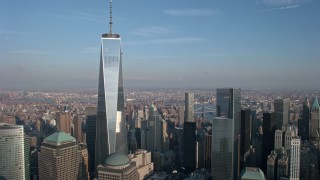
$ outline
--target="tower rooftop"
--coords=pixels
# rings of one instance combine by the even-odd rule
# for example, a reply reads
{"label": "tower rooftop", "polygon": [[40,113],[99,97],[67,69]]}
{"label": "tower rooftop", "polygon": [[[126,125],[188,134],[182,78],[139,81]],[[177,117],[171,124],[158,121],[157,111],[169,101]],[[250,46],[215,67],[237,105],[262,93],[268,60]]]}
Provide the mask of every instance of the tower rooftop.
{"label": "tower rooftop", "polygon": [[119,34],[115,34],[105,33],[107,34],[102,34],[102,38],[120,38],[120,35]]}
{"label": "tower rooftop", "polygon": [[105,161],[104,164],[110,166],[121,166],[126,165],[130,163],[130,161],[128,157],[128,156],[125,155],[121,153],[115,152],[117,153],[114,153],[110,155],[109,156]]}
{"label": "tower rooftop", "polygon": [[57,131],[59,132],[56,132],[52,134],[43,140],[46,142],[49,142],[54,143],[59,145],[60,144],[68,142],[75,142],[75,138],[61,131]]}

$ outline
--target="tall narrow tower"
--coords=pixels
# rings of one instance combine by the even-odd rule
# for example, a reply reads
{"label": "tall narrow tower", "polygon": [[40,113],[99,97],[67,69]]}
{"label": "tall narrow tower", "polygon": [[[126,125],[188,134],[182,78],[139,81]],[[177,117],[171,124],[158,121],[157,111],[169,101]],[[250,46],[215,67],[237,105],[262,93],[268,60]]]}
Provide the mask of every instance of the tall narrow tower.
{"label": "tall narrow tower", "polygon": [[103,163],[110,154],[116,152],[127,154],[127,145],[125,125],[124,114],[124,99],[123,88],[122,67],[122,63],[121,40],[120,35],[112,33],[112,0],[110,0],[110,28],[109,33],[103,34],[101,40],[100,66],[98,94],[97,114],[96,127],[96,145],[95,162],[96,166]]}

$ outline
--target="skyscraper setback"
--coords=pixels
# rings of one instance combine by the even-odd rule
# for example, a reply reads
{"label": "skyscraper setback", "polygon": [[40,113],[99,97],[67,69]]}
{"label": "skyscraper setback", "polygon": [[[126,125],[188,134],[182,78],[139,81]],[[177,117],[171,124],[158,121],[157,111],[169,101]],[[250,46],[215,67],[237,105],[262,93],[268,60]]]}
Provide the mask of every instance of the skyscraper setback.
{"label": "skyscraper setback", "polygon": [[120,35],[112,33],[112,1],[110,1],[110,32],[102,35],[101,42],[100,64],[99,81],[98,93],[97,116],[96,148],[95,159],[96,166],[103,163],[110,153],[119,152],[127,154],[127,147],[124,116],[124,99],[123,88],[122,65],[122,61],[121,40]]}

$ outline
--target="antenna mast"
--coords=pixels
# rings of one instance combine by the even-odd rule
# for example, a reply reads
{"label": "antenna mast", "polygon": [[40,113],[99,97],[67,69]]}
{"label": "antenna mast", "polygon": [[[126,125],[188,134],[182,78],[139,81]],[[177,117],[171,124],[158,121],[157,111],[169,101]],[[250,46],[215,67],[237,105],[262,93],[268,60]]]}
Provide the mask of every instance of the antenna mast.
{"label": "antenna mast", "polygon": [[112,20],[112,0],[110,0],[110,19],[109,24],[110,28],[109,32],[111,36],[112,33],[112,23],[113,25]]}

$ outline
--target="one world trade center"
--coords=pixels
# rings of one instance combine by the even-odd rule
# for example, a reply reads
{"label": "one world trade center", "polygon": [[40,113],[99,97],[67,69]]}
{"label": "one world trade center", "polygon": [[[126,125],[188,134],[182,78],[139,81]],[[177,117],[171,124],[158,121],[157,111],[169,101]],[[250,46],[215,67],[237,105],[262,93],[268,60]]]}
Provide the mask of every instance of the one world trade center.
{"label": "one world trade center", "polygon": [[100,66],[99,73],[98,99],[97,108],[96,135],[95,162],[96,166],[103,163],[106,158],[112,153],[117,152],[127,155],[127,146],[125,122],[124,109],[123,77],[122,74],[122,62],[121,41],[120,34],[112,34],[112,1],[110,1],[110,28],[109,33],[103,34],[101,40]]}

